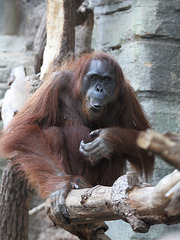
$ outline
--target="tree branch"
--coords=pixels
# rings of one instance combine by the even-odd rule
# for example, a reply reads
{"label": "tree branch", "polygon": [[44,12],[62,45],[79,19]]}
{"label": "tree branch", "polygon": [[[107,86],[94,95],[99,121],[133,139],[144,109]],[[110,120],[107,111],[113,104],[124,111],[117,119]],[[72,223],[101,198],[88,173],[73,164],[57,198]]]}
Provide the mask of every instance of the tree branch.
{"label": "tree branch", "polygon": [[146,132],[141,132],[138,138],[137,142],[138,146],[146,150],[149,150],[159,155],[160,156],[169,163],[176,167],[176,168],[180,170],[180,135],[173,133],[168,132],[164,134],[163,135],[155,132],[149,129],[150,130],[144,131]]}
{"label": "tree branch", "polygon": [[[151,151],[157,154],[161,157],[166,161],[174,166],[178,169],[180,170],[180,135],[173,133],[168,132],[162,135],[151,130],[147,130],[146,132],[141,132],[138,138],[137,143],[140,147],[146,150]],[[179,215],[180,213],[180,182],[178,182],[166,193],[165,197],[171,197],[171,200],[166,208],[166,211],[169,216],[174,215]]]}
{"label": "tree branch", "polygon": [[[176,170],[164,178],[154,187],[142,182],[134,172],[129,172],[125,175],[121,177],[114,183],[112,187],[97,186],[94,188],[90,189],[72,190],[67,197],[66,202],[67,209],[70,216],[71,224],[82,224],[121,219],[129,223],[135,232],[147,232],[151,225],[163,223],[168,224],[173,224],[180,221],[180,216],[172,216],[174,215],[167,216],[166,208],[171,200],[171,196],[165,196],[165,194],[173,188],[180,180],[180,172]],[[54,210],[52,213],[51,203],[50,199],[47,199],[46,204],[46,211],[51,220],[57,225],[64,226],[57,216]]]}
{"label": "tree branch", "polygon": [[[170,225],[180,222],[180,172],[176,169],[174,172],[166,176],[155,186],[151,186],[139,179],[136,173],[132,172],[128,172],[126,175],[122,176],[114,183],[112,187],[96,186],[90,189],[72,190],[69,194],[66,200],[66,205],[70,218],[71,223],[68,227],[62,223],[58,214],[58,209],[52,208],[53,204],[50,199],[47,199],[45,208],[49,217],[55,224],[60,226],[72,233],[78,236],[79,232],[81,233],[90,229],[90,232],[96,228],[96,223],[101,222],[97,229],[102,229],[102,222],[104,221],[121,219],[129,223],[134,231],[144,233],[148,231],[151,225],[163,223]],[[156,133],[149,129],[147,132],[142,132],[139,137],[137,143],[140,147],[158,154],[177,167],[180,167],[179,159],[180,151],[180,136],[173,133],[167,133],[163,135]]]}

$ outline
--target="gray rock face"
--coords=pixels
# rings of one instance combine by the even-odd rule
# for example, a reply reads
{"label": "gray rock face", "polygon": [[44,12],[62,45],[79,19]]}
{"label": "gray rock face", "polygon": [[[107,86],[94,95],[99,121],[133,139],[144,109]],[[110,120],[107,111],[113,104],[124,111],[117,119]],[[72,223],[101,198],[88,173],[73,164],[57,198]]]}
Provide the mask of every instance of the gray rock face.
{"label": "gray rock face", "polygon": [[[114,1],[106,1],[90,0],[91,4],[94,6],[95,16],[95,25],[93,33],[93,49],[105,51],[115,56],[122,68],[126,78],[130,81],[132,85],[137,92],[142,103],[153,124],[155,129],[159,131],[169,130],[179,132],[179,115],[178,113],[180,109],[179,105],[180,85],[180,55],[179,51],[180,47],[180,17],[179,12],[180,6],[180,2],[167,0],[163,1],[157,1],[153,0],[147,1]],[[168,120],[169,116],[171,120]]]}
{"label": "gray rock face", "polygon": [[[146,1],[142,0],[107,1],[91,0],[91,5],[94,6],[95,16],[95,24],[93,34],[93,49],[105,51],[115,56],[122,68],[126,78],[130,81],[137,93],[146,113],[150,120],[153,129],[159,132],[169,131],[180,132],[180,51],[180,1],[176,0],[150,0]],[[172,230],[177,230],[176,225],[168,227],[164,225],[153,226],[148,234],[141,234],[133,233],[130,227],[125,223],[116,221],[110,224],[109,236],[113,239],[124,239],[128,240],[133,239],[148,239],[146,240],[154,239]],[[153,179],[153,183],[157,182],[165,175],[172,171],[172,168],[163,161],[157,158]]]}
{"label": "gray rock face", "polygon": [[4,35],[0,35],[0,98],[3,98],[5,90],[6,90],[6,83],[9,77],[10,73],[12,69],[13,68],[17,66],[22,65],[26,66],[27,73],[30,75],[34,73],[34,69],[32,64],[33,62],[33,54],[31,51],[27,51],[26,43],[26,39],[25,37],[17,36]]}

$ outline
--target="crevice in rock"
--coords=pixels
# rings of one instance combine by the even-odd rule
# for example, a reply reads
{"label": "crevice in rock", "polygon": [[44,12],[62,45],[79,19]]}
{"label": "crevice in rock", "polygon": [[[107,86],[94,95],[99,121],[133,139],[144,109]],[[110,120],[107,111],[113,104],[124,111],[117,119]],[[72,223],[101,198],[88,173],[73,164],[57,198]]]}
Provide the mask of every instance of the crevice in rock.
{"label": "crevice in rock", "polygon": [[114,51],[114,50],[118,50],[122,47],[121,44],[117,44],[117,45],[109,47],[109,50]]}
{"label": "crevice in rock", "polygon": [[157,40],[155,39],[160,40],[158,39],[165,40],[174,40],[172,41],[176,40],[180,40],[179,38],[177,39],[176,39],[173,37],[171,37],[167,35],[152,34],[147,34],[149,33],[142,35],[136,35],[135,38],[137,39],[141,39],[139,38],[144,39],[150,39]]}
{"label": "crevice in rock", "polygon": [[131,5],[127,5],[129,6],[122,7],[112,11],[108,11],[104,13],[101,14],[103,15],[111,15],[115,13],[129,10],[131,7]]}

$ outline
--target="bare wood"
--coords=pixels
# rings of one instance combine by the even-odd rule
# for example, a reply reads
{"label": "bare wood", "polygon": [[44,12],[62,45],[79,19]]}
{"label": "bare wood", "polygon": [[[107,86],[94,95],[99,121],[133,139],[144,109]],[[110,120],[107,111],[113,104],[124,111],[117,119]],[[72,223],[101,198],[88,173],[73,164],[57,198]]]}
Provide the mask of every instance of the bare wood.
{"label": "bare wood", "polygon": [[[172,173],[161,180],[155,187],[147,185],[140,180],[134,172],[128,173],[117,180],[112,187],[99,186],[94,189],[90,189],[72,190],[69,194],[66,200],[66,205],[71,221],[71,225],[76,224],[99,222],[104,221],[121,219],[129,223],[135,232],[147,232],[150,226],[154,224],[164,223],[173,224],[180,221],[180,216],[167,216],[165,209],[170,201],[172,196],[166,196],[164,195],[180,181],[180,172],[176,170]],[[55,224],[63,226],[60,219],[51,207],[50,198],[46,202],[46,211],[48,215]]]}
{"label": "bare wood", "polygon": [[33,47],[34,53],[34,65],[35,73],[39,73],[42,65],[43,60],[43,56],[44,50],[46,43],[46,38],[47,34],[46,29],[46,11],[43,16],[35,38]]}
{"label": "bare wood", "polygon": [[30,210],[29,211],[29,215],[31,216],[39,212],[45,208],[45,203],[43,203],[39,205]]}
{"label": "bare wood", "polygon": [[2,120],[1,112],[2,110],[3,100],[5,99],[0,99],[0,120]]}
{"label": "bare wood", "polygon": [[[77,41],[75,41],[77,46],[81,46],[80,49],[81,47],[80,53],[76,54],[79,56],[82,53],[90,52],[91,50],[91,39],[93,24],[93,11],[91,7],[90,8],[89,3],[87,0],[83,2],[83,0],[76,0],[75,3],[75,7],[74,12],[77,8],[76,14],[75,25],[83,25],[82,27],[76,28],[76,32],[78,32],[78,34],[76,34]],[[43,62],[43,57],[44,51],[46,44],[47,33],[46,28],[46,12],[45,12],[38,29],[34,42],[33,48],[35,57],[34,58],[34,65],[35,73],[39,73],[41,71],[41,67]],[[73,25],[71,30],[70,31],[72,35],[73,33],[74,23],[74,19],[73,21]],[[55,39],[56,42],[60,44],[59,39]],[[66,40],[66,47],[69,47],[69,44]],[[56,26],[56,28],[61,26],[58,26],[63,23],[61,22]],[[80,33],[81,36],[79,36],[79,31],[83,31],[83,34]],[[52,59],[56,58],[54,57],[52,56]],[[60,57],[65,57],[61,55]],[[74,18],[74,14],[72,17]],[[72,50],[74,47],[73,45]],[[56,35],[53,36],[56,37]],[[54,53],[57,54],[57,52]],[[70,7],[69,5],[68,8]],[[46,61],[45,59],[44,62]]]}
{"label": "bare wood", "polygon": [[53,65],[59,65],[66,59],[74,56],[74,48],[75,28],[74,30],[75,24],[75,13],[76,15],[75,6],[75,1],[67,0],[53,0],[55,1],[48,0],[47,7],[47,22],[46,26],[47,32],[47,41],[44,53],[43,61],[43,65],[41,69],[41,78],[42,80],[50,70]]}
{"label": "bare wood", "polygon": [[63,0],[58,0],[52,1],[48,0],[47,5],[47,23],[46,21],[47,38],[46,45],[43,58],[43,64],[41,68],[41,77],[39,78],[43,79],[43,78],[50,68],[53,60],[55,56],[59,53],[61,45],[62,38],[61,37],[63,31],[64,15]]}
{"label": "bare wood", "polygon": [[160,134],[153,131],[149,129],[145,132],[141,132],[138,138],[137,142],[138,146],[146,150],[149,150],[157,154],[163,158],[165,160],[180,170],[180,135],[173,133]]}
{"label": "bare wood", "polygon": [[[138,138],[137,143],[140,147],[146,150],[152,151],[160,156],[169,163],[176,167],[178,169],[180,169],[180,135],[179,135],[175,133],[168,132],[164,134],[160,134],[155,132],[151,130],[147,130],[146,132],[141,132]],[[178,180],[177,183],[165,194],[165,198],[166,197],[172,198],[171,199],[168,205],[165,210],[168,216],[176,216],[180,214],[180,183]],[[171,183],[171,179],[169,179],[169,184]],[[161,191],[161,189],[158,190]]]}

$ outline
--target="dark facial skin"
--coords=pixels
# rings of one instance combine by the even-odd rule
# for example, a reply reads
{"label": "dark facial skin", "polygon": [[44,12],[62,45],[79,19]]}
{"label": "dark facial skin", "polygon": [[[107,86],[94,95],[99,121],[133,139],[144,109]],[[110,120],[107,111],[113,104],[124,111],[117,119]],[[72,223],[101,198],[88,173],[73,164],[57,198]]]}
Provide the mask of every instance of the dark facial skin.
{"label": "dark facial skin", "polygon": [[98,118],[103,112],[108,103],[110,103],[114,95],[116,88],[116,83],[114,73],[112,67],[108,65],[106,61],[104,59],[103,61],[99,60],[92,60],[90,64],[87,72],[83,79],[82,84],[81,93],[84,99],[83,106],[85,110],[85,111],[89,113],[90,119],[89,119],[91,122],[91,117],[94,119],[98,119]]}

